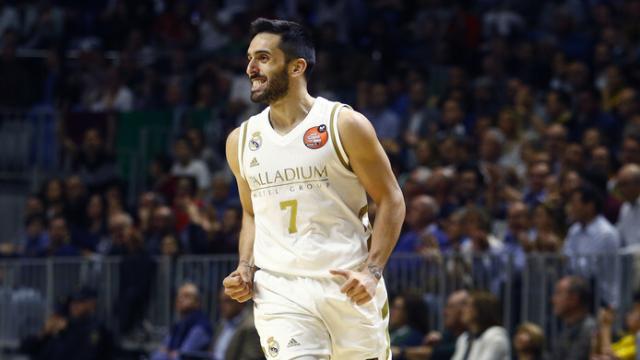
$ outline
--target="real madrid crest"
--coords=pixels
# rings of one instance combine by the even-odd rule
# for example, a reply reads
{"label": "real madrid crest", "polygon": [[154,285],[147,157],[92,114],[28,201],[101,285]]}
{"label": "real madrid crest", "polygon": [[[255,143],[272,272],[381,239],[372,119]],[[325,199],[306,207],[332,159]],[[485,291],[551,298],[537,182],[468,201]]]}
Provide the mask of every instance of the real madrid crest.
{"label": "real madrid crest", "polygon": [[268,352],[270,356],[275,357],[277,357],[279,353],[279,345],[277,341],[272,337],[269,337],[267,341]]}
{"label": "real madrid crest", "polygon": [[261,147],[262,143],[262,138],[260,133],[259,131],[253,133],[249,141],[249,149],[253,151],[257,150]]}

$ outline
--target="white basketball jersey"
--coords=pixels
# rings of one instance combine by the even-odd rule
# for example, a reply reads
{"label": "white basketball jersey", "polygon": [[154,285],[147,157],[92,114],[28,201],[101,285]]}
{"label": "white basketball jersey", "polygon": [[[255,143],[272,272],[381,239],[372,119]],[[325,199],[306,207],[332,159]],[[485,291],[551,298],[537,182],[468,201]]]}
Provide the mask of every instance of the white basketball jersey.
{"label": "white basketball jersey", "polygon": [[241,125],[238,151],[241,175],[249,184],[255,219],[254,257],[256,266],[268,270],[285,274],[318,277],[330,276],[329,269],[352,269],[366,261],[368,250],[367,243],[371,231],[367,214],[367,200],[365,190],[350,168],[348,159],[340,141],[337,124],[339,111],[344,105],[317,97],[306,118],[287,134],[280,135],[271,127],[269,119],[269,107],[259,114],[252,117]]}

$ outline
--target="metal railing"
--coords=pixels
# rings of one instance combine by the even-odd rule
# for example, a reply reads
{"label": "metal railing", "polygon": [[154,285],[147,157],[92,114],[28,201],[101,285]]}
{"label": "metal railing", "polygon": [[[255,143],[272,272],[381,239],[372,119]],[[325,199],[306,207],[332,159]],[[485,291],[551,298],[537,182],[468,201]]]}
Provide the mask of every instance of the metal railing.
{"label": "metal railing", "polygon": [[[448,294],[460,288],[478,288],[490,290],[502,300],[504,326],[511,331],[521,322],[529,321],[539,324],[547,334],[552,343],[560,329],[560,323],[552,313],[551,296],[556,281],[565,275],[579,273],[568,260],[577,260],[554,255],[530,255],[522,265],[517,267],[513,258],[502,256],[477,256],[447,255],[426,259],[419,256],[393,256],[385,272],[385,280],[390,294],[396,294],[409,289],[423,293],[429,309],[429,321],[431,329],[443,329],[442,313]],[[98,316],[110,329],[118,329],[115,306],[119,298],[121,280],[131,274],[122,273],[123,258],[48,258],[44,259],[13,259],[0,261],[0,344],[16,346],[20,338],[38,332],[53,309],[56,301],[72,293],[80,284],[91,286],[98,292]],[[201,289],[203,306],[211,315],[211,321],[217,321],[218,294],[223,278],[236,267],[235,256],[185,256],[179,259],[153,258],[154,269],[148,302],[145,307],[144,322],[150,326],[151,334],[146,340],[149,348],[160,340],[174,320],[174,305],[176,289],[187,280],[193,282]],[[622,254],[615,256],[592,256],[580,258],[597,268],[603,262],[607,264],[618,263],[620,286],[616,287],[618,309],[622,314],[631,307],[633,291],[637,288],[640,272],[633,270],[640,261],[640,254]],[[592,284],[594,292],[594,304],[599,304],[609,290],[601,272],[584,274]]]}

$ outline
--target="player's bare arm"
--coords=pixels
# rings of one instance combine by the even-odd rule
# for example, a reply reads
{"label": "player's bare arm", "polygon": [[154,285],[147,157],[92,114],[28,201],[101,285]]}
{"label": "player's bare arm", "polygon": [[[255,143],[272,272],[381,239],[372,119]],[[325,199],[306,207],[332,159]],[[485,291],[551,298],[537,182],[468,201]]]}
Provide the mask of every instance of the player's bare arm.
{"label": "player's bare arm", "polygon": [[338,128],[343,145],[349,158],[352,169],[369,195],[377,206],[376,220],[373,229],[371,246],[365,268],[359,271],[332,270],[332,274],[346,277],[342,290],[351,300],[360,305],[369,301],[375,296],[375,290],[383,269],[397,241],[405,215],[405,206],[402,193],[393,173],[387,156],[378,140],[373,127],[366,117],[359,113],[349,109],[343,109],[339,116]]}
{"label": "player's bare arm", "polygon": [[224,279],[223,284],[225,288],[225,293],[235,300],[241,302],[249,301],[252,297],[253,291],[253,275],[254,271],[253,260],[253,246],[255,235],[255,227],[253,210],[249,187],[245,179],[243,179],[240,173],[238,155],[238,145],[240,129],[236,128],[227,138],[226,147],[227,161],[236,179],[243,211],[242,214],[242,225],[239,238],[239,263],[237,269],[230,274]]}

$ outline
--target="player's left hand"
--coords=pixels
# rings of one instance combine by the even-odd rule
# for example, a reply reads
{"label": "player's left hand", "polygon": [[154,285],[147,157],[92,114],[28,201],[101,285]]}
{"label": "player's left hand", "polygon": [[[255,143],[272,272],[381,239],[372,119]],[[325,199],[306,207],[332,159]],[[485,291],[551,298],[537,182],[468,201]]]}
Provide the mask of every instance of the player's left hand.
{"label": "player's left hand", "polygon": [[354,302],[358,305],[362,305],[373,299],[379,280],[365,268],[363,271],[342,270],[340,269],[330,270],[331,274],[345,278],[345,282],[341,288],[341,292],[345,294]]}

